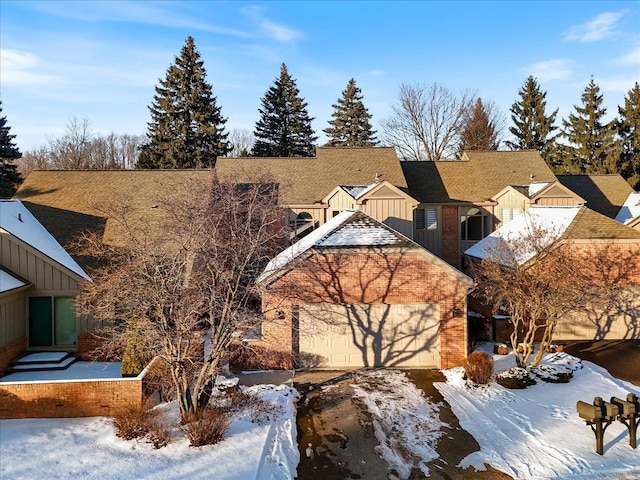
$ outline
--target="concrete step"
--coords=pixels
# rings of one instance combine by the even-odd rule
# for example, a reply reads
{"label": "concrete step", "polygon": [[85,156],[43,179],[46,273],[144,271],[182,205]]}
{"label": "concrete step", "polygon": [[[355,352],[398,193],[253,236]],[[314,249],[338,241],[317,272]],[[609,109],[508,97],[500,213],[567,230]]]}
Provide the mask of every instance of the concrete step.
{"label": "concrete step", "polygon": [[12,362],[6,373],[55,370],[64,370],[77,361],[77,358],[66,352],[39,352],[35,353],[31,353],[17,360]]}

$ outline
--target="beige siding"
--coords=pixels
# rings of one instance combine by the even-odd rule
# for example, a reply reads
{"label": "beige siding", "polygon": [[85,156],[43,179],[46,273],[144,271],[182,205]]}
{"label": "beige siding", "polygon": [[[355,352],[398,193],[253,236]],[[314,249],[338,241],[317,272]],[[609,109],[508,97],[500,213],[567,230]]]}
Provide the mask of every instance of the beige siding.
{"label": "beige siding", "polygon": [[24,291],[12,295],[8,295],[4,297],[0,297],[0,347],[5,346],[27,335],[26,328],[26,299]]}
{"label": "beige siding", "polygon": [[416,226],[415,221],[413,221],[413,233],[411,238],[417,243],[438,256],[442,256],[442,207],[440,206],[419,205],[416,210],[419,209],[425,209],[425,217],[426,219],[428,209],[435,209],[437,214],[437,228],[433,229],[417,229]]}
{"label": "beige siding", "polygon": [[356,203],[353,197],[348,194],[344,191],[340,189],[330,198],[328,202],[329,206],[326,212],[327,217],[326,220],[327,221],[333,218],[335,212],[341,212],[348,209],[356,208]]}
{"label": "beige siding", "polygon": [[594,309],[586,313],[582,312],[569,315],[559,321],[554,333],[554,340],[611,340],[634,339],[640,338],[640,288],[636,287],[627,289],[626,295],[608,312],[603,314],[602,310]]}
{"label": "beige siding", "polygon": [[366,203],[360,206],[363,211],[375,219],[384,223],[390,227],[398,231],[409,238],[412,238],[413,230],[412,226],[413,222],[413,207],[403,198],[374,198],[367,199]]}
{"label": "beige siding", "polygon": [[303,212],[309,213],[312,217],[313,221],[318,225],[325,223],[325,209],[321,207],[317,208],[309,207],[310,208],[303,207],[298,208],[290,208],[289,219],[291,222],[295,221],[297,215]]}
{"label": "beige siding", "polygon": [[0,238],[0,259],[3,266],[12,272],[32,283],[34,287],[29,294],[46,292],[52,295],[75,295],[78,291],[78,281],[44,257],[36,254],[34,250],[12,239],[9,235],[3,234]]}
{"label": "beige siding", "polygon": [[497,200],[497,204],[494,208],[494,214],[497,223],[495,228],[498,228],[503,225],[504,211],[505,209],[510,213],[508,218],[513,219],[513,214],[518,211],[522,214],[529,206],[529,201],[521,194],[513,190],[509,190]]}
{"label": "beige siding", "polygon": [[578,198],[563,188],[557,186],[553,186],[547,191],[543,193],[540,197],[536,199],[535,204],[543,206],[576,206],[581,204],[578,200]]}

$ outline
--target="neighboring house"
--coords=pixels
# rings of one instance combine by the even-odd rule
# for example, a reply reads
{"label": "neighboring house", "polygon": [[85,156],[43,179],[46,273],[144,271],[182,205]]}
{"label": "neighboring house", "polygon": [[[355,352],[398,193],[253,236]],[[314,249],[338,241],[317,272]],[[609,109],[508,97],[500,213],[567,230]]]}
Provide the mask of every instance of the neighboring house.
{"label": "neighboring house", "polygon": [[640,192],[631,192],[629,195],[615,217],[615,220],[637,230],[640,230]]}
{"label": "neighboring house", "polygon": [[50,349],[73,350],[77,349],[78,322],[74,308],[74,297],[79,291],[79,281],[89,279],[88,275],[20,201],[14,200],[0,200],[0,371],[5,370],[11,360],[27,349]]}
{"label": "neighboring house", "polygon": [[634,192],[632,188],[621,175],[615,174],[600,174],[596,175],[558,175],[557,177],[560,183],[586,200],[585,205],[590,209],[611,218],[615,218],[629,195]]}
{"label": "neighboring house", "polygon": [[458,268],[462,267],[462,252],[495,230],[497,226],[516,217],[532,205],[578,205],[585,203],[583,199],[558,183],[556,178],[545,162],[535,150],[520,151],[465,151],[460,161],[416,162],[401,162],[408,185],[408,193],[420,202],[415,212],[413,239]]}
{"label": "neighboring house", "polygon": [[262,342],[272,348],[295,353],[300,366],[331,368],[356,368],[365,366],[428,367],[448,368],[462,363],[467,354],[467,294],[474,284],[471,279],[410,239],[359,210],[345,210],[284,251],[270,262],[259,279],[263,292],[262,299],[265,318],[262,327]]}
{"label": "neighboring house", "polygon": [[[602,265],[606,272],[594,272],[594,276],[604,274],[613,277],[618,274],[626,293],[623,300],[606,312],[594,311],[567,316],[558,322],[554,335],[556,340],[590,340],[603,339],[612,340],[640,338],[640,232],[617,222],[584,206],[574,207],[546,207],[532,206],[527,212],[517,219],[507,224],[465,251],[466,256],[478,259],[491,259],[503,238],[525,247],[529,243],[526,237],[531,234],[540,236],[541,246],[546,247],[555,244],[554,248],[570,248],[596,256],[601,255],[613,264]],[[509,332],[504,320],[495,325],[496,341],[506,341]],[[523,249],[518,260],[520,264],[536,260],[536,251]]]}
{"label": "neighboring house", "polygon": [[325,223],[344,210],[350,208],[359,208],[407,236],[412,237],[413,211],[418,202],[406,193],[407,183],[394,148],[390,147],[352,148],[338,148],[318,147],[314,158],[221,158],[217,160],[216,171],[222,181],[246,182],[254,179],[256,175],[263,175],[266,181],[274,182],[279,185],[279,204],[288,208],[288,221],[302,234]]}

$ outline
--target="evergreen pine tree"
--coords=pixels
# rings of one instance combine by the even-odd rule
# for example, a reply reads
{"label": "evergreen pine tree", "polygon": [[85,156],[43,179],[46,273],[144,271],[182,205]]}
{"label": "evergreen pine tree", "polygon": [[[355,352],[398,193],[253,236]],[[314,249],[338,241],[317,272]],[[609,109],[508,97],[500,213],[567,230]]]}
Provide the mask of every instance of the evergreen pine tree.
{"label": "evergreen pine tree", "polygon": [[252,150],[252,156],[261,157],[308,157],[314,155],[315,149],[313,144],[317,139],[311,126],[312,118],[308,117],[307,104],[300,96],[295,80],[289,75],[286,65],[282,63],[280,77],[276,79],[275,84],[269,88],[261,102],[263,106],[259,109],[260,119],[256,122],[254,134],[256,140]]}
{"label": "evergreen pine tree", "polygon": [[332,114],[333,119],[328,121],[330,127],[323,130],[328,136],[329,140],[325,146],[336,147],[371,147],[378,143],[375,133],[370,123],[371,116],[362,101],[363,97],[360,90],[356,85],[355,79],[352,78],[348,83],[347,87],[342,93],[342,97],[333,105],[334,111]]}
{"label": "evergreen pine tree", "polygon": [[459,147],[459,155],[465,150],[497,150],[499,146],[499,139],[498,141],[499,132],[495,122],[491,120],[490,113],[485,106],[480,98],[478,98],[466,118],[461,131]]}
{"label": "evergreen pine tree", "polygon": [[618,107],[619,118],[616,124],[618,134],[621,140],[620,173],[632,186],[636,190],[640,190],[640,85],[636,82],[634,86],[628,93],[624,100],[624,107]]}
{"label": "evergreen pine tree", "polygon": [[511,118],[514,125],[509,130],[516,140],[506,142],[507,146],[514,150],[532,149],[538,151],[552,168],[557,167],[552,162],[555,141],[557,136],[552,134],[558,127],[554,126],[558,108],[549,115],[546,115],[546,93],[541,90],[536,78],[529,76],[519,91],[520,100],[514,103],[511,108]]}
{"label": "evergreen pine tree", "polygon": [[206,72],[193,38],[189,36],[174,63],[168,69],[165,77],[155,89],[154,101],[150,107],[151,117],[147,134],[149,141],[142,147],[137,168],[194,168],[215,166],[216,156],[223,156],[230,150],[224,126],[227,120],[222,116],[220,107],[216,106],[216,97],[212,95],[212,87],[206,80]]}
{"label": "evergreen pine tree", "polygon": [[569,142],[568,154],[565,158],[565,170],[574,173],[601,174],[618,173],[617,165],[620,153],[620,149],[615,137],[615,121],[603,123],[603,118],[606,114],[606,108],[602,107],[603,97],[600,93],[600,89],[592,78],[581,95],[582,106],[574,106],[575,113],[570,114],[568,119],[563,121],[563,135]]}
{"label": "evergreen pine tree", "polygon": [[[17,169],[15,161],[22,156],[18,148],[13,141],[15,135],[10,134],[10,127],[6,125],[7,120],[5,116],[0,117],[0,198],[11,198],[23,180]],[[0,100],[0,115],[2,112],[2,104]]]}

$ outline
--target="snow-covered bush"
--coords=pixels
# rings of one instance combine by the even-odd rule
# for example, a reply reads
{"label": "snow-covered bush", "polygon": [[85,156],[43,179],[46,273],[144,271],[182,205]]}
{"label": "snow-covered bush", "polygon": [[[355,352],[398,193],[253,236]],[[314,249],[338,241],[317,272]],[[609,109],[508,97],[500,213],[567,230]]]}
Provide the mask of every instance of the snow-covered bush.
{"label": "snow-covered bush", "polygon": [[494,365],[493,358],[486,352],[478,350],[471,353],[466,359],[464,365],[465,374],[467,378],[478,384],[484,384],[488,383],[493,373]]}
{"label": "snow-covered bush", "polygon": [[497,374],[496,379],[497,383],[506,388],[513,389],[523,389],[531,385],[535,385],[537,383],[534,376],[528,369],[520,367],[515,367],[502,371]]}

